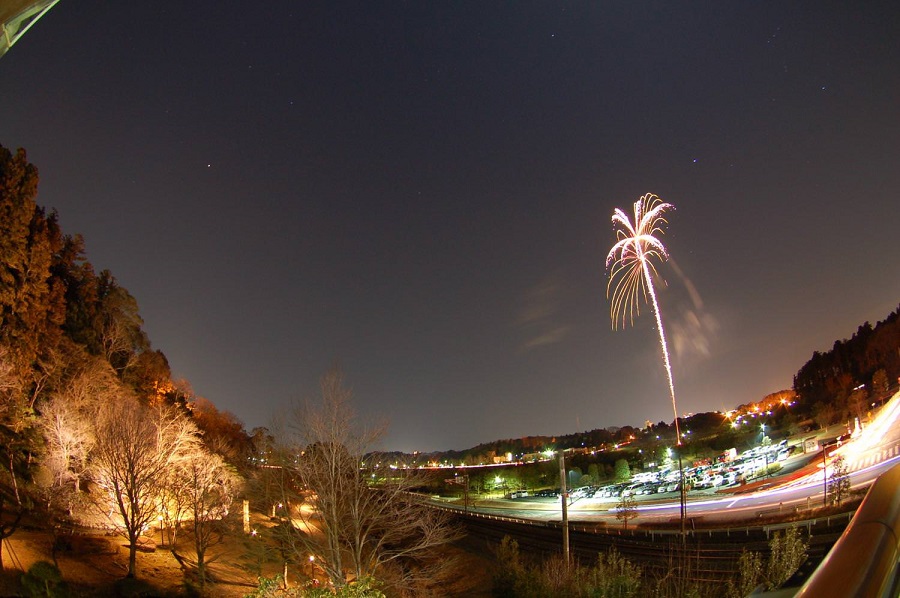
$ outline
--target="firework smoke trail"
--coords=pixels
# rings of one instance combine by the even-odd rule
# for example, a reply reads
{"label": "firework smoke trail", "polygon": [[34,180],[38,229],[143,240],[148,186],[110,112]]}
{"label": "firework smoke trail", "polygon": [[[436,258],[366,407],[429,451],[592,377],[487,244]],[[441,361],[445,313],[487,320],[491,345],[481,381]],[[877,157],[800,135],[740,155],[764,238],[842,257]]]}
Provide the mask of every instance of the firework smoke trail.
{"label": "firework smoke trail", "polygon": [[668,224],[662,213],[674,207],[653,194],[647,193],[634,203],[634,223],[617,207],[612,217],[613,224],[618,226],[616,230],[617,240],[607,256],[606,266],[610,273],[607,296],[613,288],[610,315],[615,329],[621,316],[623,327],[626,322],[626,314],[632,323],[635,315],[639,315],[641,294],[646,302],[648,295],[655,314],[665,368],[674,412],[677,444],[681,446],[681,439],[669,353],[657,299],[652,281],[652,274],[658,274],[651,260],[665,261],[668,257],[665,247],[655,235],[664,233],[663,226]]}

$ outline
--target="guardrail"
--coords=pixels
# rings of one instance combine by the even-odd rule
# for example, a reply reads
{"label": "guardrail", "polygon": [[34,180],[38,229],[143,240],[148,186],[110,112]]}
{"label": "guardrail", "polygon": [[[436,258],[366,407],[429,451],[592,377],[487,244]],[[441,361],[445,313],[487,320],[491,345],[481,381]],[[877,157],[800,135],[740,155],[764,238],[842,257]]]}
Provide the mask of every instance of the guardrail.
{"label": "guardrail", "polygon": [[[733,536],[746,535],[756,532],[763,532],[768,539],[770,533],[788,528],[806,528],[809,535],[819,526],[826,526],[852,519],[854,512],[847,512],[814,518],[780,523],[760,523],[695,529],[689,528],[683,533],[689,537],[711,537],[715,535]],[[648,538],[652,541],[658,537],[681,536],[683,532],[678,528],[662,529],[634,526],[624,531],[620,525],[608,526],[604,523],[599,526],[595,524],[581,524],[578,520],[569,522],[569,530],[589,533]],[[465,511],[463,507],[453,506],[431,502],[431,507],[460,515],[465,515],[471,518],[476,518],[541,527],[559,527],[562,523],[558,520],[530,519],[477,510],[474,506]]]}
{"label": "guardrail", "polygon": [[900,508],[900,463],[880,476],[870,489],[847,528],[829,553],[816,570],[794,596],[805,598],[857,597],[894,598],[900,595]]}

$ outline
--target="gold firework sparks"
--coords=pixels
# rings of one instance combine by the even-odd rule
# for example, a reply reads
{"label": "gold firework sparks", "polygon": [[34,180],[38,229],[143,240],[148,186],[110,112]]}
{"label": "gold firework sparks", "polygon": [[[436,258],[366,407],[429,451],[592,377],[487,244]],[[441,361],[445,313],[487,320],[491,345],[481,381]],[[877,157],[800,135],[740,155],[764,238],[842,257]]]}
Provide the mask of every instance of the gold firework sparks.
{"label": "gold firework sparks", "polygon": [[673,205],[662,201],[658,196],[649,192],[634,203],[634,221],[630,220],[627,214],[617,208],[613,213],[612,222],[616,230],[617,240],[608,254],[606,260],[606,267],[610,277],[607,289],[607,297],[611,299],[610,313],[613,329],[617,328],[620,320],[623,328],[627,321],[633,324],[634,317],[640,314],[640,303],[650,301],[655,315],[665,369],[667,374],[675,421],[677,443],[681,445],[681,440],[669,354],[660,312],[653,284],[653,277],[660,278],[653,261],[663,262],[669,257],[665,247],[659,239],[668,223],[664,216],[665,211],[674,209]]}

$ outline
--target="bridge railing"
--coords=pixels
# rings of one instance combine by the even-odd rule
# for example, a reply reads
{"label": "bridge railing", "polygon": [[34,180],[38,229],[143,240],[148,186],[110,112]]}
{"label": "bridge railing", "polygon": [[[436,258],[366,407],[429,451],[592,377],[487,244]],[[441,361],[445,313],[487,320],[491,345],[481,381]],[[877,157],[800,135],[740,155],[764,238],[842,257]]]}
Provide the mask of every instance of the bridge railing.
{"label": "bridge railing", "polygon": [[894,598],[900,595],[900,512],[900,463],[880,476],[870,489],[847,528],[829,553],[816,570],[794,596],[805,598],[857,597]]}

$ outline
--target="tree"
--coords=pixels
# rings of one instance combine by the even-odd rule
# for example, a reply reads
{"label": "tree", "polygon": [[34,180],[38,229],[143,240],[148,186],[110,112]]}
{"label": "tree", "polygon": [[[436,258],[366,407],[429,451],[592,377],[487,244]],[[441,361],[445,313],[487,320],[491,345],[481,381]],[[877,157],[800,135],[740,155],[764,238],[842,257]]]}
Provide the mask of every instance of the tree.
{"label": "tree", "polygon": [[631,476],[630,467],[626,459],[618,459],[615,463],[614,469],[615,473],[615,478],[617,482],[625,482],[629,480]]}
{"label": "tree", "polygon": [[233,414],[228,411],[220,410],[210,401],[201,397],[192,397],[188,403],[194,421],[201,432],[204,445],[210,450],[223,456],[231,465],[243,464],[252,452],[250,437],[245,430],[241,421]]}
{"label": "tree", "polygon": [[181,477],[186,481],[183,486],[193,526],[194,549],[196,553],[198,574],[201,588],[205,586],[208,549],[223,538],[223,522],[239,486],[239,477],[220,455],[201,450],[196,456],[182,462],[179,468]]}
{"label": "tree", "polygon": [[65,488],[77,493],[88,466],[87,458],[94,441],[94,416],[98,405],[117,400],[121,388],[113,370],[107,362],[100,358],[82,355],[80,361],[71,355],[68,366],[69,374],[50,395],[48,399],[39,404],[39,427],[44,437],[43,464],[52,475],[51,494],[57,497],[61,489],[66,496]]}
{"label": "tree", "polygon": [[780,587],[791,578],[807,558],[807,544],[801,540],[799,528],[795,527],[786,528],[782,533],[776,532],[769,543],[770,553],[765,574],[768,590],[774,590]]}
{"label": "tree", "polygon": [[834,406],[829,403],[819,402],[814,405],[813,410],[813,417],[816,423],[819,425],[820,429],[824,429],[834,421],[836,414]]}
{"label": "tree", "polygon": [[80,479],[85,467],[87,454],[93,441],[92,422],[74,406],[58,394],[42,406],[40,424],[45,440],[45,455],[44,464],[52,475],[51,494],[67,489],[74,492],[78,492]]}
{"label": "tree", "polygon": [[627,530],[628,521],[638,516],[637,504],[636,499],[633,493],[622,492],[616,506],[616,518],[624,523],[624,528]]}
{"label": "tree", "polygon": [[129,558],[128,577],[136,577],[136,554],[139,537],[144,529],[157,517],[160,497],[167,470],[197,455],[199,440],[196,429],[183,414],[163,405],[149,410],[130,396],[121,396],[118,400],[102,405],[96,417],[96,439],[91,456],[95,481],[106,494],[107,499],[105,512],[117,514],[112,523],[129,542]]}
{"label": "tree", "polygon": [[298,409],[294,418],[296,436],[286,443],[281,464],[285,472],[285,502],[295,520],[295,526],[283,526],[287,534],[282,539],[301,562],[312,555],[338,589],[353,579],[386,578],[396,588],[410,588],[438,584],[451,565],[439,552],[439,548],[458,537],[457,531],[443,512],[428,507],[422,499],[412,493],[421,480],[415,471],[398,472],[367,458],[383,428],[366,429],[358,426],[350,404],[351,392],[344,387],[341,372],[333,369],[321,378],[322,403]]}
{"label": "tree", "polygon": [[881,398],[887,394],[889,389],[889,384],[887,374],[884,368],[880,368],[872,375],[872,387],[873,391],[877,396],[877,398]]}
{"label": "tree", "polygon": [[578,467],[574,467],[568,471],[567,478],[567,483],[569,487],[574,488],[581,486],[580,482],[583,476],[582,470]]}
{"label": "tree", "polygon": [[104,355],[121,377],[137,360],[139,354],[149,348],[149,342],[146,334],[142,329],[143,321],[139,313],[137,301],[125,288],[120,286],[108,270],[103,270],[100,275],[98,282],[100,341]]}
{"label": "tree", "polygon": [[743,551],[738,561],[736,578],[728,581],[725,594],[730,598],[741,598],[749,595],[762,584],[769,592],[778,589],[792,577],[807,558],[808,543],[801,541],[799,527],[786,528],[782,533],[776,532],[769,542],[769,557],[765,564],[759,552]]}
{"label": "tree", "polygon": [[864,421],[864,415],[867,410],[869,394],[863,385],[854,389],[850,394],[847,400],[848,406],[852,416],[859,418],[860,423]]}
{"label": "tree", "polygon": [[63,244],[55,213],[48,215],[35,202],[38,184],[38,170],[28,162],[25,151],[20,148],[15,155],[0,145],[0,340],[9,350],[8,357],[16,367],[18,375],[26,382],[32,375],[40,375],[44,359],[54,350],[62,337],[61,326],[65,320],[64,286],[50,275],[55,255]]}
{"label": "tree", "polygon": [[147,399],[152,402],[161,403],[165,393],[161,396],[160,390],[167,391],[171,382],[171,372],[167,359],[161,351],[155,350],[146,350],[139,353],[124,372],[123,379],[139,396]]}
{"label": "tree", "polygon": [[749,595],[759,586],[763,576],[763,569],[762,558],[758,552],[743,550],[739,558],[734,579],[728,579],[726,586],[726,596],[729,598],[744,598]]}
{"label": "tree", "polygon": [[[5,347],[0,346],[0,451],[0,459],[5,470],[0,478],[0,543],[15,533],[28,506],[26,498],[19,493],[18,478],[21,474],[23,445],[21,437],[21,428],[17,425],[21,410],[23,390],[22,380],[17,374],[16,369]],[[5,517],[8,503],[15,506],[12,520]],[[2,550],[0,550],[0,570],[2,570]]]}
{"label": "tree", "polygon": [[829,502],[834,505],[840,505],[844,499],[848,496],[850,489],[850,479],[847,466],[844,457],[839,455],[832,461],[832,473],[829,480],[828,487],[828,494]]}

